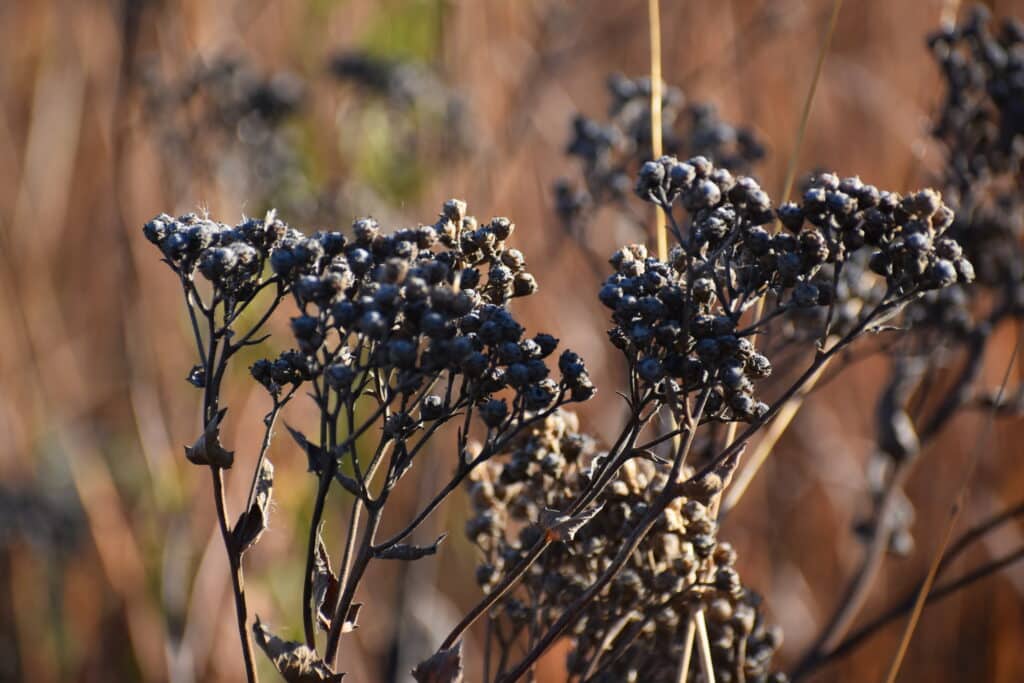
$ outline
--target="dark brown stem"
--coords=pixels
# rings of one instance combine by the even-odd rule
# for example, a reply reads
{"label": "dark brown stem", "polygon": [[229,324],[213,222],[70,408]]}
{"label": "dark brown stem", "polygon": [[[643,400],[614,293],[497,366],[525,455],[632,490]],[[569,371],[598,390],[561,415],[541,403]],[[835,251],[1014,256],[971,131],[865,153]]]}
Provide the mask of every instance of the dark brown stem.
{"label": "dark brown stem", "polygon": [[222,469],[214,466],[211,469],[218,522],[228,557],[230,566],[239,635],[242,647],[247,680],[250,683],[256,683],[258,679],[255,666],[251,639],[247,625],[247,609],[241,560],[233,539],[227,516]]}
{"label": "dark brown stem", "polygon": [[[792,674],[793,681],[800,680],[821,667],[847,656],[862,645],[878,631],[913,609],[921,586],[920,582],[913,590],[909,592],[894,606],[887,611],[856,630],[840,643],[829,653],[802,664],[802,668]],[[1024,546],[1014,552],[968,572],[963,576],[931,591],[925,604],[929,605],[950,595],[1019,561],[1024,560]]]}
{"label": "dark brown stem", "polygon": [[[499,679],[499,683],[511,683],[519,679],[562,633],[567,628],[576,622],[583,611],[621,571],[633,553],[673,499],[680,495],[679,487],[675,479],[693,444],[696,430],[690,429],[684,442],[680,444],[674,457],[673,472],[662,491],[653,502],[649,511],[640,521],[620,548],[612,562],[595,582],[565,610],[547,631],[510,672]],[[699,423],[702,407],[709,391],[705,391],[700,402],[691,419],[693,424]]]}
{"label": "dark brown stem", "polygon": [[347,618],[353,601],[356,589],[373,556],[373,541],[379,525],[381,515],[379,510],[368,507],[368,519],[360,545],[360,550],[353,564],[350,575],[343,588],[343,592],[333,616],[326,646],[324,660],[330,664],[335,662],[342,629]]}
{"label": "dark brown stem", "polygon": [[450,648],[475,621],[507,593],[541,555],[552,542],[545,538],[536,542],[514,568],[508,572],[502,580],[489,592],[487,596],[473,607],[452,630],[440,646],[441,650]]}
{"label": "dark brown stem", "polygon": [[875,528],[863,559],[857,573],[848,586],[836,612],[810,649],[804,659],[796,668],[794,676],[801,674],[809,663],[831,650],[849,630],[864,604],[883,564],[890,540],[889,523],[892,508],[898,499],[910,471],[909,461],[903,461],[892,475],[876,515]]}

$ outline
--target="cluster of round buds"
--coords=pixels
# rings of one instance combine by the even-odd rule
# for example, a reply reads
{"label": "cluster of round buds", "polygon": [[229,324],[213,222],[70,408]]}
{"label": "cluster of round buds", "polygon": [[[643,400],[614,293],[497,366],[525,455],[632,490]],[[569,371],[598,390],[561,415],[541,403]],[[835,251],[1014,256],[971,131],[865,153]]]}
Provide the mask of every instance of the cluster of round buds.
{"label": "cluster of round buds", "polygon": [[770,375],[772,367],[768,359],[756,351],[749,337],[742,335],[735,320],[718,305],[718,287],[712,277],[691,277],[689,272],[651,257],[643,245],[633,245],[617,251],[610,261],[617,271],[607,278],[599,293],[600,302],[612,310],[613,327],[608,331],[611,342],[624,352],[641,382],[665,394],[666,399],[694,392],[708,391],[703,414],[704,419],[750,420],[764,414],[769,407],[753,397],[753,383]]}
{"label": "cluster of round buds", "polygon": [[[627,197],[637,170],[650,155],[651,145],[650,113],[651,83],[648,78],[630,79],[620,75],[614,75],[607,81],[612,100],[607,124],[581,115],[575,117],[572,124],[572,137],[566,153],[580,159],[585,190],[566,180],[560,180],[555,186],[556,207],[567,225],[577,221],[584,211],[602,203],[622,200]],[[679,88],[667,87],[663,89],[662,109],[663,145],[669,153],[679,155],[707,155],[723,167],[739,172],[748,172],[765,154],[764,147],[750,129],[735,127],[721,120],[714,106],[707,103],[688,103]]]}
{"label": "cluster of round buds", "polygon": [[[636,184],[637,194],[671,212],[680,204],[690,217],[687,225],[677,221],[679,243],[666,264],[643,264],[642,269],[665,277],[668,289],[658,298],[676,297],[676,308],[686,315],[710,314],[722,319],[720,329],[735,326],[746,305],[769,294],[777,309],[767,311],[773,319],[786,312],[805,319],[831,318],[832,322],[850,326],[866,314],[864,302],[909,298],[973,279],[973,269],[957,242],[946,234],[954,215],[935,190],[924,190],[904,196],[879,190],[855,177],[842,179],[831,173],[818,174],[807,186],[800,201],[774,208],[768,195],[752,179],[718,168],[701,156],[682,161],[670,156],[643,165]],[[616,311],[616,322],[623,323],[617,290],[606,287],[602,300]],[[630,298],[626,313],[633,311]],[[786,228],[775,232],[776,223]],[[817,316],[807,311],[818,308]]]}
{"label": "cluster of round buds", "polygon": [[[529,337],[507,308],[510,299],[531,295],[538,289],[521,252],[505,245],[515,228],[507,218],[495,218],[483,225],[467,215],[465,203],[450,199],[435,224],[401,229],[386,235],[373,218],[355,220],[350,235],[323,231],[309,237],[289,232],[276,243],[268,261],[276,277],[289,286],[300,312],[290,322],[297,345],[329,387],[342,394],[354,392],[360,378],[373,371],[394,377],[394,390],[407,395],[418,391],[429,378],[461,376],[465,394],[479,406],[479,415],[493,429],[526,411],[538,412],[564,400],[587,400],[595,392],[581,360],[567,368],[559,380],[552,378],[544,360],[556,350],[558,340],[544,333]],[[420,404],[421,419],[437,419],[453,409],[432,396]],[[511,404],[491,395],[506,389],[511,390]]]}
{"label": "cluster of round buds", "polygon": [[[329,59],[328,70],[341,83],[354,85],[362,91],[362,100],[370,100],[365,95],[386,99],[388,105],[389,125],[396,127],[395,136],[409,142],[396,148],[395,152],[401,157],[407,155],[409,163],[419,163],[425,147],[436,146],[440,155],[449,157],[466,151],[471,148],[474,133],[468,104],[464,95],[445,81],[438,70],[419,60],[383,57],[370,51],[358,50],[337,53]],[[444,125],[444,131],[433,130],[428,124]]]}
{"label": "cluster of round buds", "polygon": [[954,221],[953,211],[943,203],[941,195],[933,189],[925,189],[903,196],[893,192],[884,192],[855,178],[840,179],[832,173],[822,173],[812,180],[800,204],[788,203],[779,208],[780,221],[802,242],[809,239],[821,244],[824,261],[842,260],[864,247],[872,250],[868,265],[873,272],[885,277],[889,289],[895,294],[945,288],[958,282],[965,283],[974,280],[973,266],[963,255],[960,245],[945,233]]}
{"label": "cluster of round buds", "polygon": [[247,219],[234,226],[229,226],[192,213],[176,218],[163,214],[146,223],[143,228],[144,236],[160,249],[167,263],[182,276],[190,280],[197,271],[212,284],[220,298],[230,302],[240,302],[250,297],[262,283],[265,266],[273,251],[289,236],[297,233],[278,220]]}
{"label": "cluster of round buds", "polygon": [[[616,646],[613,630],[617,628],[626,640],[632,628],[621,628],[623,618],[640,631],[623,656],[597,668],[601,680],[673,681],[689,616],[700,607],[707,614],[716,666],[722,680],[739,680],[731,674],[741,667],[747,681],[768,681],[771,654],[781,641],[777,631],[764,626],[756,596],[743,587],[735,568],[736,554],[729,544],[717,541],[717,527],[708,509],[708,491],[700,490],[671,504],[609,587],[593,601],[573,628],[574,645],[569,657],[569,670],[579,675],[593,658]],[[493,587],[506,567],[514,564],[544,533],[537,523],[543,509],[561,510],[585,489],[607,453],[596,453],[593,440],[580,433],[575,415],[561,410],[513,442],[505,459],[492,461],[475,472],[469,490],[474,512],[466,527],[467,535],[483,552],[476,576],[484,591]],[[558,617],[560,610],[582,594],[612,561],[629,529],[645,514],[666,482],[669,467],[633,458],[621,468],[596,502],[601,510],[571,537],[548,549],[524,578],[524,589],[501,600],[500,613],[515,624],[539,619],[543,628]]]}
{"label": "cluster of round buds", "polygon": [[204,112],[207,125],[212,124],[240,137],[251,139],[264,133],[261,126],[273,127],[300,110],[305,93],[305,83],[295,74],[283,71],[267,75],[258,74],[249,64],[239,58],[221,56],[207,63],[197,63],[178,82],[166,83],[153,71],[144,74],[143,83],[146,88],[147,107],[154,116],[162,114],[160,110],[191,106],[195,99],[203,98],[206,106]]}
{"label": "cluster of round buds", "polygon": [[311,357],[297,350],[283,351],[276,359],[259,359],[251,367],[251,373],[254,379],[273,395],[277,396],[285,389],[294,389],[304,382],[312,379],[317,367]]}
{"label": "cluster of round buds", "polygon": [[946,95],[934,134],[949,145],[951,171],[969,184],[971,180],[1018,169],[1023,153],[1019,137],[1024,134],[1024,122],[1021,115],[1024,96],[1024,26],[1018,18],[1006,17],[995,31],[991,25],[990,10],[979,4],[972,8],[960,25],[947,24],[929,38],[928,43],[944,77]]}
{"label": "cluster of round buds", "polygon": [[1024,25],[1017,19],[1005,18],[999,27],[991,26],[989,11],[981,4],[971,10],[961,24],[946,26],[929,38],[929,44],[942,72],[946,93],[933,134],[946,147],[945,192],[959,215],[950,231],[963,245],[966,255],[975,265],[980,283],[992,288],[1017,287],[1024,279],[1024,250],[1019,239],[1024,232],[1024,199],[1020,190],[1020,170],[1024,161]]}

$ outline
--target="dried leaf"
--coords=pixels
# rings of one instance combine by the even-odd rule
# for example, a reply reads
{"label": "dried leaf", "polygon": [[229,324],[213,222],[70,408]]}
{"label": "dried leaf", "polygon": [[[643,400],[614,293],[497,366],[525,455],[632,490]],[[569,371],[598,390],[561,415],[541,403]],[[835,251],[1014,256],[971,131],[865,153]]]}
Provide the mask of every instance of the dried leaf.
{"label": "dried leaf", "polygon": [[603,509],[603,503],[576,515],[566,515],[557,510],[545,508],[541,511],[538,524],[545,532],[548,541],[561,541],[572,540],[580,529]]}
{"label": "dried leaf", "polygon": [[661,465],[667,465],[671,463],[671,461],[659,455],[648,449],[637,449],[631,452],[631,457],[637,458]]}
{"label": "dried leaf", "polygon": [[595,476],[599,473],[605,462],[608,459],[609,453],[605,451],[596,454],[591,460],[587,468],[581,472],[581,475],[589,482],[593,480]]}
{"label": "dried leaf", "polygon": [[461,649],[462,645],[460,641],[451,648],[440,650],[430,657],[419,664],[412,672],[414,679],[419,683],[462,683],[464,674]]}
{"label": "dried leaf", "polygon": [[268,526],[269,518],[269,509],[272,495],[274,468],[269,459],[265,457],[262,462],[258,476],[254,498],[249,510],[241,514],[234,528],[232,533],[235,546],[240,554],[256,543]]}
{"label": "dried leaf", "polygon": [[341,472],[335,472],[335,478],[346,491],[356,496],[362,496],[358,482],[353,478]]}
{"label": "dried leaf", "polygon": [[184,447],[188,460],[198,465],[208,465],[227,469],[232,466],[234,453],[225,449],[220,442],[220,431],[219,426],[228,409],[224,408],[218,412],[206,426],[203,433],[191,447]]}
{"label": "dried leaf", "polygon": [[253,629],[256,642],[265,652],[284,679],[290,683],[334,683],[342,681],[345,673],[334,673],[315,651],[304,644],[280,639],[263,626],[257,616]]}
{"label": "dried leaf", "polygon": [[376,552],[375,555],[378,559],[391,559],[411,561],[420,559],[427,556],[436,554],[439,544],[445,539],[447,534],[441,534],[432,544],[424,546],[420,546],[408,544],[397,544]]}
{"label": "dried leaf", "polygon": [[333,608],[337,602],[340,585],[330,566],[330,560],[326,548],[319,531],[318,532],[312,581],[314,605],[317,611],[318,622],[325,631],[329,631]]}
{"label": "dried leaf", "polygon": [[877,426],[878,432],[877,441],[879,449],[894,460],[900,461],[916,456],[920,449],[920,443],[913,422],[904,407],[909,399],[911,380],[914,376],[912,368],[898,367],[894,371],[894,376],[880,398],[876,411]]}
{"label": "dried leaf", "polygon": [[306,454],[308,462],[308,471],[320,475],[327,463],[327,459],[326,455],[321,447],[312,443],[299,431],[286,424],[285,426],[298,445],[303,449]]}

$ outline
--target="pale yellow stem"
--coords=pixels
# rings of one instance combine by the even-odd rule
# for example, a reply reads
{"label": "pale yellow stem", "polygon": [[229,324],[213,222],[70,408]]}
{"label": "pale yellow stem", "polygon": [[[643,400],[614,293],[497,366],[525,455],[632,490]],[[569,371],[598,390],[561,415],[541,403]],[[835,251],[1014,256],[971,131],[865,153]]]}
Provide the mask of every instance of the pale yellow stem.
{"label": "pale yellow stem", "polygon": [[[661,42],[659,0],[649,0],[650,57],[651,65],[651,100],[650,104],[651,120],[651,134],[652,154],[655,161],[663,155],[662,126],[662,92],[663,88],[661,68]],[[661,207],[655,207],[655,232],[658,258],[663,261],[667,260],[668,249],[667,243],[666,219]]]}

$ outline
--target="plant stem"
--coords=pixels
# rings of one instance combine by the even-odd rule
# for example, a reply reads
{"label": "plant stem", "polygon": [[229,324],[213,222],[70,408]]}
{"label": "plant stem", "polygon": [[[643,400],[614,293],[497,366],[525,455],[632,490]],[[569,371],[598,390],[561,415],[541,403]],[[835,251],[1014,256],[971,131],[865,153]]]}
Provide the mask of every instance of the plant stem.
{"label": "plant stem", "polygon": [[241,560],[232,538],[231,529],[228,523],[222,469],[213,465],[211,469],[218,522],[229,560],[239,634],[242,647],[247,680],[250,683],[256,683],[258,679],[255,666],[251,639],[247,625],[247,609]]}

